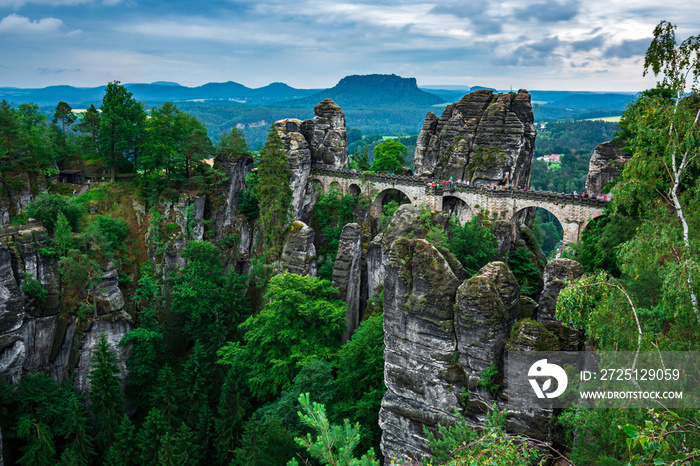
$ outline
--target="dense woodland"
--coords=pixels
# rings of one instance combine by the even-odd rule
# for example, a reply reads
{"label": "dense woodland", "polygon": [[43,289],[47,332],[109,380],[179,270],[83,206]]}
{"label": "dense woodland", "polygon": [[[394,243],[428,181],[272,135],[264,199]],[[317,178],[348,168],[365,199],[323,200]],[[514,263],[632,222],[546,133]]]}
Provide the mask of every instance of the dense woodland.
{"label": "dense woodland", "polygon": [[[130,349],[125,392],[121,392],[114,350],[103,337],[94,352],[89,394],[74,391],[72,381],[60,386],[44,373],[25,374],[16,387],[0,381],[0,424],[5,464],[43,465],[220,464],[249,465],[316,464],[379,465],[377,414],[383,391],[382,295],[367,303],[364,321],[348,343],[339,343],[345,328],[345,303],[336,299],[329,281],[342,227],[368,209],[368,199],[331,192],[320,197],[313,211],[312,225],[318,236],[319,277],[300,276],[275,270],[290,217],[289,165],[276,131],[269,131],[263,149],[251,154],[241,132],[233,128],[213,144],[200,120],[167,102],[147,111],[116,81],[107,87],[101,106],[76,116],[65,103],[59,103],[52,118],[42,115],[35,105],[0,103],[1,182],[10,190],[49,185],[23,213],[11,212],[16,225],[32,217],[44,222],[52,242],[41,254],[59,261],[65,312],[86,321],[92,317],[91,291],[104,261],[114,260],[135,327],[119,344]],[[661,77],[660,87],[648,91],[623,114],[619,136],[632,156],[613,190],[615,201],[564,254],[581,262],[588,275],[562,292],[557,307],[558,318],[584,330],[590,344],[604,350],[700,350],[698,239],[700,235],[698,98],[685,96],[698,77],[697,42],[676,44],[673,25],[661,22],[646,57],[646,68]],[[700,457],[700,415],[698,410],[661,411],[567,409],[557,417],[563,437],[553,446],[577,465],[690,465]],[[151,207],[185,192],[208,192],[214,197],[224,175],[200,160],[214,156],[231,161],[252,156],[257,170],[247,177],[238,214],[261,226],[263,248],[244,275],[224,266],[236,238],[213,241],[214,231],[207,230],[202,241],[189,240],[182,254],[185,264],[166,277],[158,266],[168,247],[169,221],[149,210],[156,264],[150,262],[145,242],[126,207],[136,197]],[[506,412],[493,411],[480,431],[463,421],[428,436],[435,464],[536,465],[542,451],[505,432]],[[437,223],[427,210],[423,216],[430,243],[450,249],[471,276],[496,256],[497,245],[488,220],[477,215],[469,222]],[[562,167],[548,178],[537,163],[532,168],[540,189],[578,191],[591,139],[577,129],[582,141],[563,146],[571,122],[548,126],[547,145],[571,148],[562,159]],[[398,171],[408,165],[401,141],[373,139],[350,130],[351,164],[366,170]],[[538,270],[527,254],[515,252],[507,260],[524,296],[537,293]],[[104,180],[78,196],[49,179],[64,167],[73,167]],[[531,227],[545,250],[553,250],[550,224],[544,213]],[[41,307],[46,292],[34,277],[26,277],[22,290]],[[399,204],[389,201],[374,228],[385,229]],[[591,123],[593,133],[613,128]],[[121,173],[133,173],[133,180],[120,182]],[[397,163],[391,169],[376,165],[387,160]],[[99,206],[100,215],[87,214],[90,207]]]}

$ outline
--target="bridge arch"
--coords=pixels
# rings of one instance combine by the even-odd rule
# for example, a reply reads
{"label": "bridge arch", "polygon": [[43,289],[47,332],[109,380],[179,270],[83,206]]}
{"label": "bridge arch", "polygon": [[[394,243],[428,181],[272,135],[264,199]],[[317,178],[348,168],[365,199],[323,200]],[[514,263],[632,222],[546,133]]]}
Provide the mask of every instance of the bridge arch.
{"label": "bridge arch", "polygon": [[340,194],[343,194],[341,185],[338,181],[334,180],[330,182],[328,191],[329,193],[334,191]]}
{"label": "bridge arch", "polygon": [[347,193],[353,195],[353,196],[357,196],[362,193],[361,192],[361,188],[358,184],[354,183],[352,183],[348,186]]}
{"label": "bridge arch", "polygon": [[442,211],[452,215],[455,215],[462,224],[468,221],[472,218],[473,214],[472,208],[465,200],[458,196],[444,195],[442,202]]}
{"label": "bridge arch", "polygon": [[526,203],[519,203],[513,207],[513,212],[510,218],[512,222],[517,220],[526,209],[535,208],[540,208],[545,210],[552,214],[559,222],[563,230],[563,244],[566,246],[579,240],[582,232],[592,219],[602,215],[602,209],[596,210],[586,209],[586,212],[575,212],[571,205],[562,204],[558,204],[551,202],[528,202]]}
{"label": "bridge arch", "polygon": [[319,194],[319,195],[324,193],[324,185],[323,181],[317,178],[312,178],[308,180],[307,185],[310,184],[312,187],[314,192]]}
{"label": "bridge arch", "polygon": [[398,204],[414,203],[414,199],[413,199],[405,192],[403,190],[394,187],[390,188],[387,188],[378,193],[373,203],[375,210],[378,214],[381,214],[384,205],[392,200],[397,200]]}

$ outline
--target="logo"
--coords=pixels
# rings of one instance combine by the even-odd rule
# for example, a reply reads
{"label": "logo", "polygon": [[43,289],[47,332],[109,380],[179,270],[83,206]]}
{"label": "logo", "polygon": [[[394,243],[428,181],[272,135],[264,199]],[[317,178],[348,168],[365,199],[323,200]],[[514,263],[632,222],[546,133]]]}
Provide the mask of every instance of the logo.
{"label": "logo", "polygon": [[[551,364],[547,363],[547,359],[541,359],[533,364],[528,371],[529,381],[538,398],[555,398],[563,394],[568,384],[568,379],[564,370],[559,366],[555,364]],[[556,391],[548,392],[551,387],[552,377],[557,381]],[[547,377],[541,387],[536,379],[539,378]]]}

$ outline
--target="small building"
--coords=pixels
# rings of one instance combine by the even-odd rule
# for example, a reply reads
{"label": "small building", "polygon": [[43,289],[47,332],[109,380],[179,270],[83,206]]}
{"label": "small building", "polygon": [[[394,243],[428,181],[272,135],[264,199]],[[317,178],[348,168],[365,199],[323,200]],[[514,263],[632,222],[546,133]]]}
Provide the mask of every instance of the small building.
{"label": "small building", "polygon": [[59,173],[59,181],[63,183],[69,183],[80,184],[82,179],[81,176],[81,172],[78,170],[61,170]]}

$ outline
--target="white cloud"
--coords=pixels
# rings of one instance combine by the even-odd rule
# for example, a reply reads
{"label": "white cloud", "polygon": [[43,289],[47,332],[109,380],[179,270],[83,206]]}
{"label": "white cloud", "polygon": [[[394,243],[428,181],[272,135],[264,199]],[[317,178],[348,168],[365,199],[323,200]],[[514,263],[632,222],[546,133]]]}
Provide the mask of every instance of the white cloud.
{"label": "white cloud", "polygon": [[0,8],[10,8],[17,9],[25,5],[30,4],[43,5],[52,7],[63,6],[73,6],[82,4],[91,3],[93,0],[0,0]]}
{"label": "white cloud", "polygon": [[60,31],[64,24],[62,20],[53,17],[43,18],[39,20],[32,20],[26,17],[12,14],[0,20],[0,34],[24,35],[33,34],[52,34]]}

